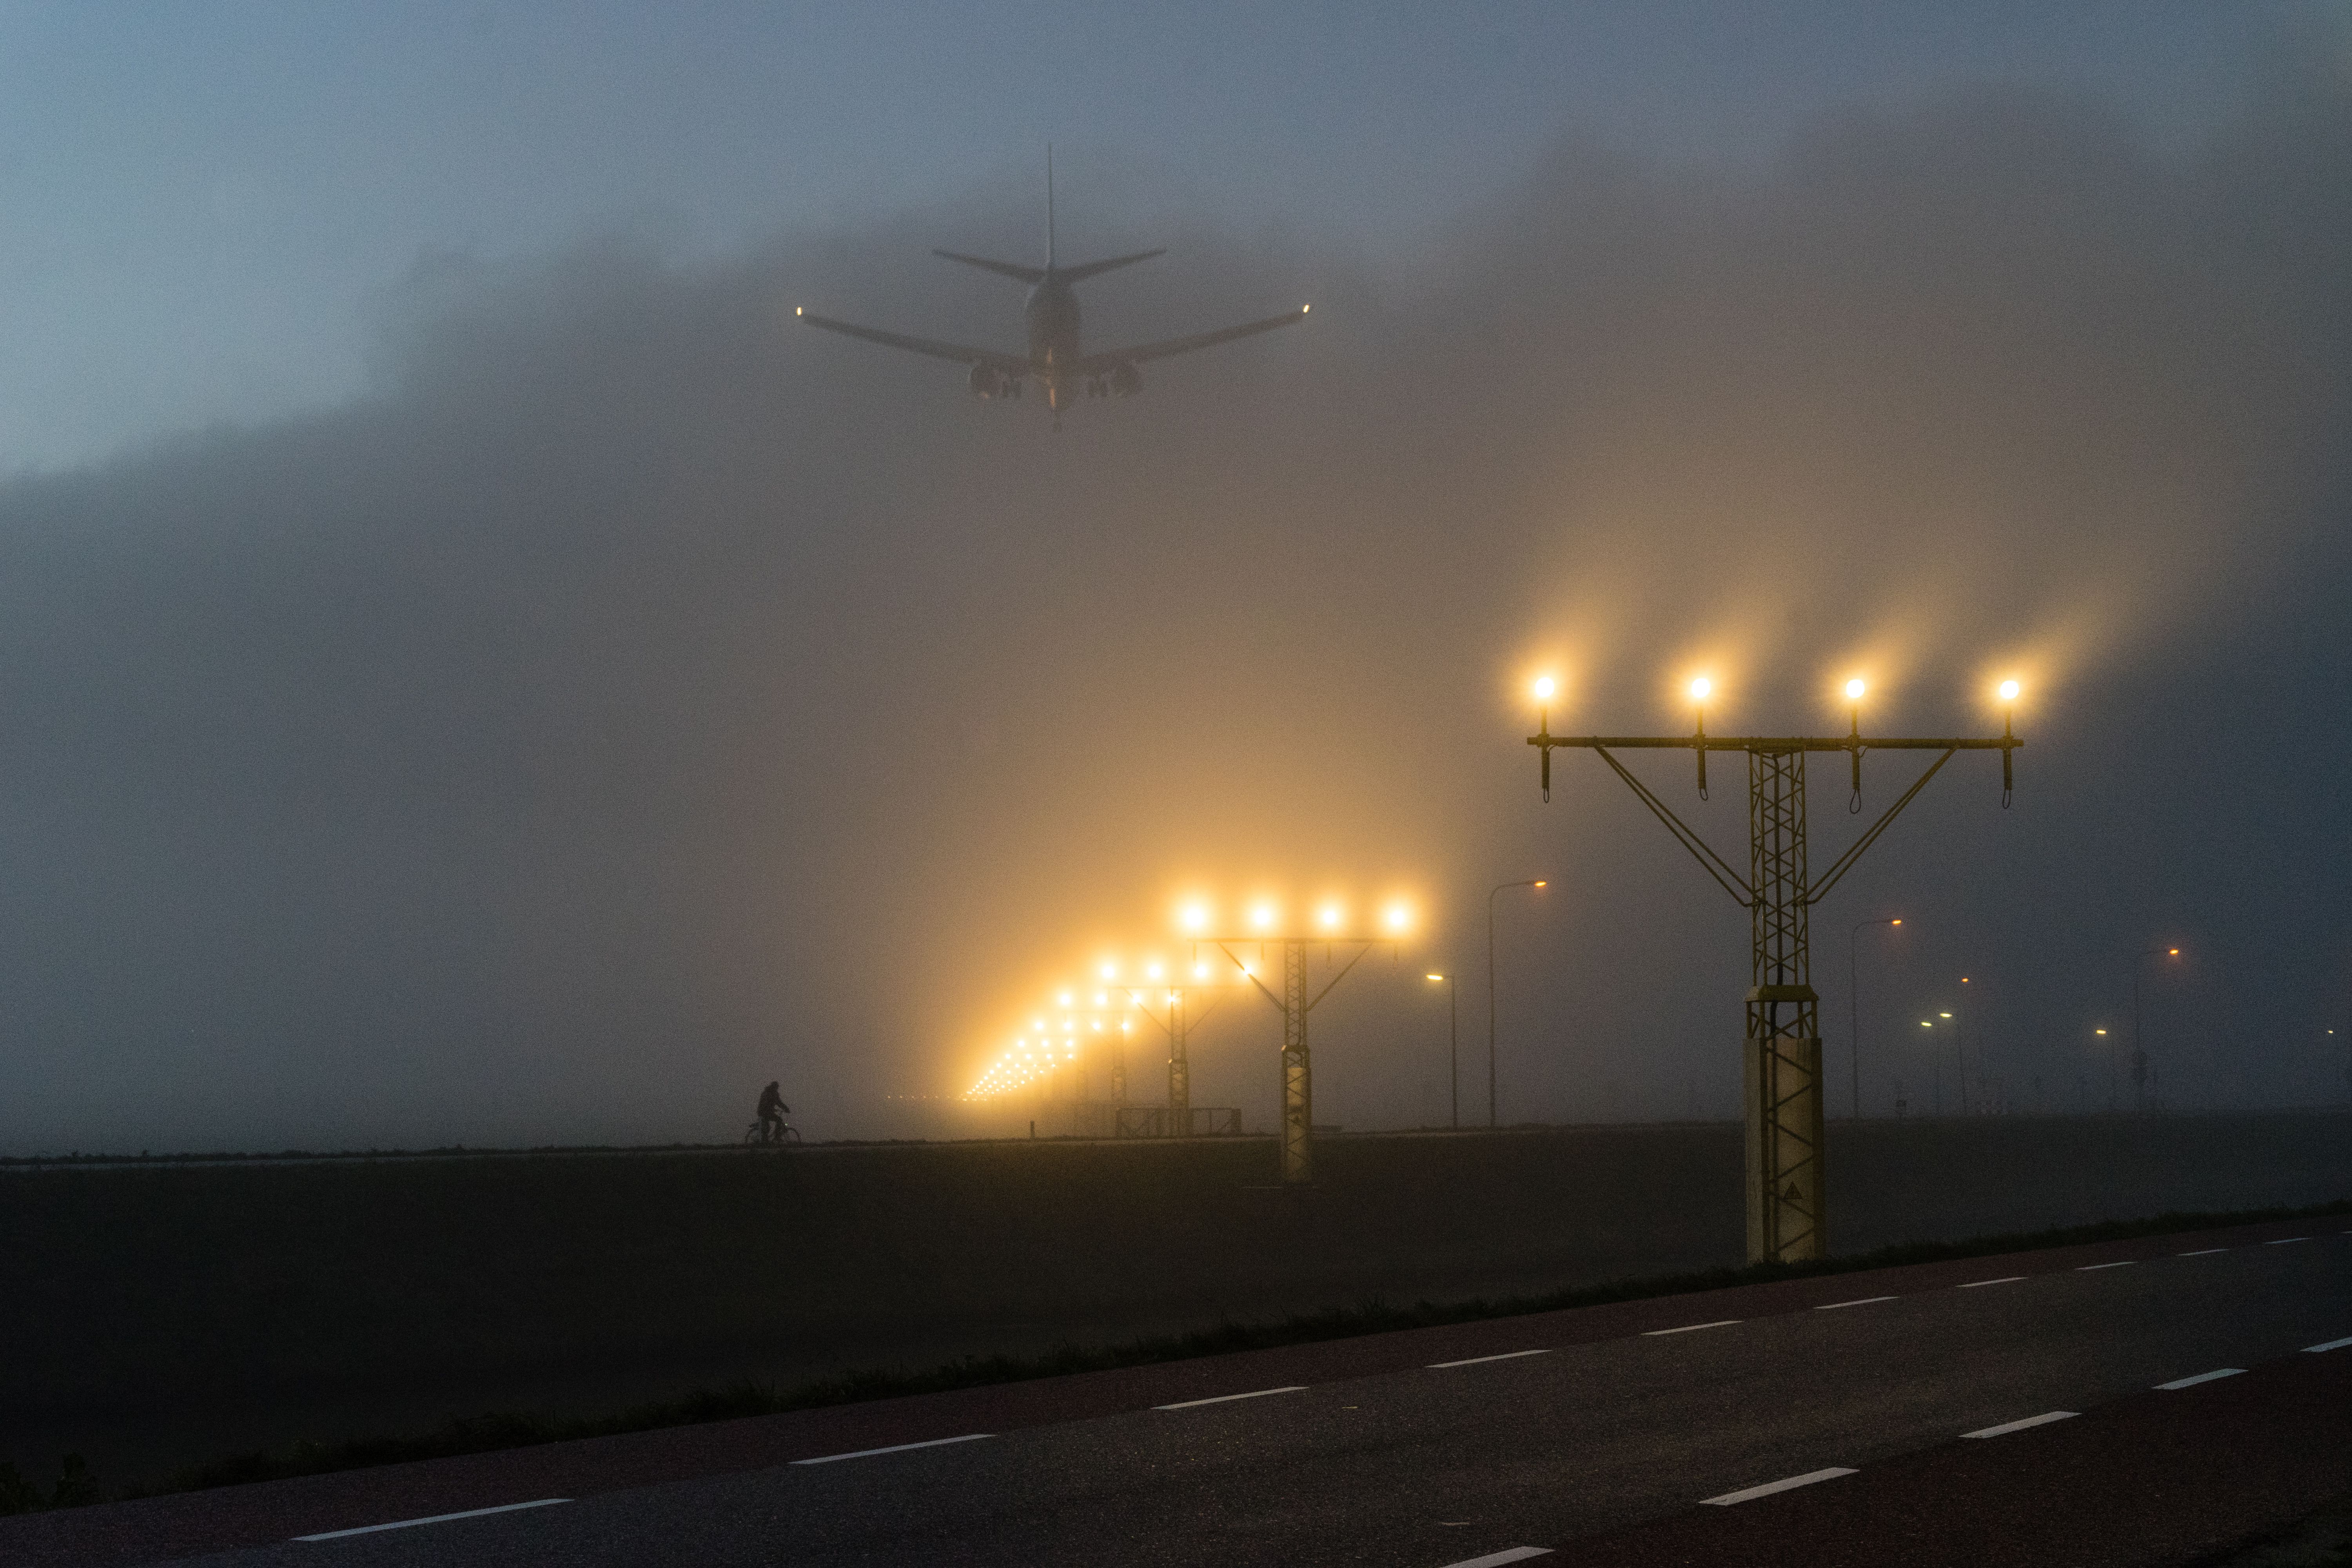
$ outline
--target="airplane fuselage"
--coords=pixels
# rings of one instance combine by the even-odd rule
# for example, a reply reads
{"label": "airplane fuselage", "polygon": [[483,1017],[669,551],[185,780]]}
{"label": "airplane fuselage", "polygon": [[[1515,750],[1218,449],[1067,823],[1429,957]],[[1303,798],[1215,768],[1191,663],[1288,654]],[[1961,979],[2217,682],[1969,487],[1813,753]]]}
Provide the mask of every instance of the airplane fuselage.
{"label": "airplane fuselage", "polygon": [[1073,288],[1052,269],[1031,291],[1024,307],[1030,361],[1046,394],[1049,406],[1057,413],[1065,408],[1076,389],[1074,367],[1083,357],[1080,342],[1080,308]]}

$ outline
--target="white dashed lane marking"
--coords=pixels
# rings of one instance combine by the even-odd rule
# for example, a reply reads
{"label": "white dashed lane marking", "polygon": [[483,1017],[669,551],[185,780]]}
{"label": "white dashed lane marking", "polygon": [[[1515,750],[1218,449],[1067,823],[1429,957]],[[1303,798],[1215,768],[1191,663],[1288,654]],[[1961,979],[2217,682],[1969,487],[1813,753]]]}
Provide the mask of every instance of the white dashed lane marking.
{"label": "white dashed lane marking", "polygon": [[1739,1490],[1702,1500],[1704,1505],[1728,1506],[1837,1478],[1857,1473],[1853,1468],[1832,1467]]}
{"label": "white dashed lane marking", "polygon": [[1738,1323],[1742,1320],[1721,1320],[1712,1321],[1645,1331],[1642,1337],[1654,1337],[1682,1333],[1724,1326],[1729,1326]]}
{"label": "white dashed lane marking", "polygon": [[1552,1549],[1529,1546],[1519,1546],[1446,1565],[1445,1568],[1501,1568],[1505,1565],[1551,1553]]}
{"label": "white dashed lane marking", "polygon": [[2029,1277],[2021,1276],[2012,1276],[1967,1282],[1958,1287],[1962,1289],[1978,1288],[2023,1280]]}
{"label": "white dashed lane marking", "polygon": [[2179,1379],[2155,1386],[2160,1391],[2171,1391],[2183,1389],[2205,1383],[2242,1373],[2245,1369],[2223,1368]]}
{"label": "white dashed lane marking", "polygon": [[1429,1364],[1428,1370],[1457,1367],[1508,1359],[1515,1359],[1553,1353],[1548,1349],[1534,1349],[1510,1352],[1505,1352]]}
{"label": "white dashed lane marking", "polygon": [[1307,1385],[1286,1385],[1286,1386],[1173,1403],[1151,1407],[1158,1410],[1176,1410],[1294,1392],[1303,1391]]}
{"label": "white dashed lane marking", "polygon": [[2321,1353],[2352,1346],[2352,1338],[2343,1338],[2304,1348],[2303,1353]]}
{"label": "white dashed lane marking", "polygon": [[791,1464],[802,1466],[816,1465],[982,1440],[994,1436],[991,1434],[971,1434],[962,1436],[793,1460]]}
{"label": "white dashed lane marking", "polygon": [[2210,1255],[2227,1251],[2228,1247],[2215,1247],[2177,1254],[2177,1257],[2186,1258]]}
{"label": "white dashed lane marking", "polygon": [[2122,1260],[2113,1262],[2084,1266],[2081,1266],[2076,1271],[2091,1271],[2132,1266],[2138,1260]]}
{"label": "white dashed lane marking", "polygon": [[300,1542],[321,1542],[364,1534],[541,1508],[569,1502],[569,1499],[546,1499],[315,1533],[292,1538]]}
{"label": "white dashed lane marking", "polygon": [[1983,1439],[2002,1436],[2074,1417],[2080,1413],[2061,1410],[2017,1420],[1963,1434],[1963,1439]]}
{"label": "white dashed lane marking", "polygon": [[1893,1295],[1881,1296],[1819,1305],[1814,1308],[1815,1310],[1827,1310],[1880,1302],[1900,1299]]}

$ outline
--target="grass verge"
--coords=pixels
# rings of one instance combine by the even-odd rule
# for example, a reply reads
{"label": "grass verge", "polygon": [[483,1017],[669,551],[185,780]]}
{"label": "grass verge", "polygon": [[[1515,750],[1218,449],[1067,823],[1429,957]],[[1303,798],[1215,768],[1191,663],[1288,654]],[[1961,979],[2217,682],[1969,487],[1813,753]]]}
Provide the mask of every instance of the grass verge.
{"label": "grass verge", "polygon": [[[2352,1198],[2317,1205],[2220,1213],[2173,1212],[2141,1219],[1979,1237],[1948,1243],[1912,1243],[1813,1263],[1760,1265],[1622,1280],[1529,1295],[1397,1304],[1380,1300],[1260,1322],[1230,1321],[1192,1332],[1146,1337],[1107,1346],[1067,1346],[1035,1356],[973,1356],[925,1370],[870,1370],[785,1388],[749,1381],[593,1417],[550,1417],[504,1412],[455,1418],[425,1433],[292,1444],[183,1468],[160,1485],[115,1494],[123,1498],[149,1496],[701,1423],[1404,1330],[1689,1293],[1728,1287],[2276,1220],[2352,1214]],[[50,1500],[33,1487],[0,1488],[0,1512],[100,1501],[97,1488],[78,1477],[79,1485],[58,1487]]]}

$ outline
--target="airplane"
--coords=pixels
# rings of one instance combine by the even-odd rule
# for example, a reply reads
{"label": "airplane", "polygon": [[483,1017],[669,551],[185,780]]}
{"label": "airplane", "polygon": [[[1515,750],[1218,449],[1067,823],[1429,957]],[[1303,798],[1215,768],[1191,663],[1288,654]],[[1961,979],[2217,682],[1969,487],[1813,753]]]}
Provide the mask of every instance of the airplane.
{"label": "airplane", "polygon": [[1042,268],[940,249],[932,251],[938,257],[995,273],[1032,286],[1024,309],[1028,342],[1026,353],[1007,353],[904,335],[812,314],[796,306],[794,317],[806,325],[971,366],[967,387],[976,398],[1021,397],[1026,377],[1036,377],[1059,430],[1063,413],[1077,397],[1131,396],[1142,390],[1138,364],[1265,332],[1304,320],[1310,307],[1228,328],[1112,351],[1087,353],[1080,344],[1080,310],[1073,288],[1078,282],[1165,254],[1165,247],[1063,268],[1055,260],[1051,147],[1047,147],[1047,260]]}

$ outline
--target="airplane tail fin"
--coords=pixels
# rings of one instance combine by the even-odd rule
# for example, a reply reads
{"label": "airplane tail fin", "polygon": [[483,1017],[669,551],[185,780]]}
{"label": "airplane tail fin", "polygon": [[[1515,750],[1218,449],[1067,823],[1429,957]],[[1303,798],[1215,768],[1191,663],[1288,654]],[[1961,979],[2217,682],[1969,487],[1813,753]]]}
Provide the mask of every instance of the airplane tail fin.
{"label": "airplane tail fin", "polygon": [[1148,251],[1090,262],[1062,270],[1059,275],[1065,281],[1075,282],[1165,254],[1163,247]]}

